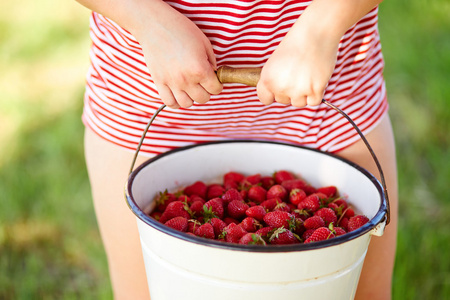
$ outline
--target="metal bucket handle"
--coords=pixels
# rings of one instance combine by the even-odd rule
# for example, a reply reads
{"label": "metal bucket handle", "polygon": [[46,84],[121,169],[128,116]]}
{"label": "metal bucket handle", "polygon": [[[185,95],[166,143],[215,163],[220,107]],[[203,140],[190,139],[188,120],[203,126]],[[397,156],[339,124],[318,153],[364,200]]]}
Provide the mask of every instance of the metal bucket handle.
{"label": "metal bucket handle", "polygon": [[[234,68],[226,66],[220,66],[216,72],[218,78],[221,83],[239,83],[255,87],[259,81],[261,68]],[[380,175],[381,183],[383,187],[387,210],[386,217],[386,225],[390,223],[390,206],[384,174],[378,159],[369,143],[359,128],[348,115],[339,108],[322,98],[322,103],[335,110],[347,119],[357,132],[365,144],[377,166]],[[147,133],[156,116],[166,107],[163,103],[155,112],[149,121],[144,131],[137,148],[133,159],[129,173],[130,174],[132,173],[141,147]]]}

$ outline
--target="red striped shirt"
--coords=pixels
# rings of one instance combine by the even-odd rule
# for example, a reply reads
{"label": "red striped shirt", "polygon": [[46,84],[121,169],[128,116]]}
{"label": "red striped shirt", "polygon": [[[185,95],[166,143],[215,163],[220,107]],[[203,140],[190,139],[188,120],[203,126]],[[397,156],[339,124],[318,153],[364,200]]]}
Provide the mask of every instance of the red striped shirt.
{"label": "red striped shirt", "polygon": [[[220,95],[213,95],[207,104],[194,106],[188,109],[171,110],[167,108],[161,112],[148,133],[141,149],[141,154],[151,156],[178,147],[209,141],[246,138],[278,141],[299,144],[325,151],[337,152],[359,140],[359,136],[345,118],[326,106],[298,108],[275,103],[266,107],[259,102],[255,88],[229,83]],[[145,63],[141,47],[132,35],[112,21],[94,12],[91,18],[91,29],[92,47],[90,53],[91,65],[87,78],[83,122],[101,137],[126,149],[135,150],[149,118],[162,103]],[[287,32],[311,1],[166,1],[192,20],[210,39],[215,52],[218,65],[227,65],[235,67],[262,67]],[[351,27],[341,39],[335,70],[329,82],[324,98],[344,110],[365,134],[376,126],[388,109],[384,80],[382,74],[384,66],[377,26],[377,7]]]}

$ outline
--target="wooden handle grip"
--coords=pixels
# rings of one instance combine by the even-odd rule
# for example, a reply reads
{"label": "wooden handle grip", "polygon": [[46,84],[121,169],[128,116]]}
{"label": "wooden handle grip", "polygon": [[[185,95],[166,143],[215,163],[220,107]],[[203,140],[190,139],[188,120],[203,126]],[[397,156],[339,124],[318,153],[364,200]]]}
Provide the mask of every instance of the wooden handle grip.
{"label": "wooden handle grip", "polygon": [[237,83],[244,84],[250,86],[256,87],[260,77],[261,68],[234,68],[226,66],[222,66],[218,68],[217,73],[218,80],[222,83]]}

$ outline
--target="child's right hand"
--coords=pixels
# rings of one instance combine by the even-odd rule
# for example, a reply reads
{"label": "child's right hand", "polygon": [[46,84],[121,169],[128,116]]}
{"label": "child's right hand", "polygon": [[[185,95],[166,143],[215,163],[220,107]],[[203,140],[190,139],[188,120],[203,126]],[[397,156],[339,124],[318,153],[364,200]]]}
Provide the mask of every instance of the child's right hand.
{"label": "child's right hand", "polygon": [[217,67],[214,52],[210,41],[195,24],[183,15],[162,1],[158,6],[157,14],[148,17],[133,33],[141,44],[144,54],[147,66],[163,102],[170,108],[189,107],[195,102],[203,104],[209,100],[211,94],[219,94],[222,90],[222,84],[218,81],[215,71]]}

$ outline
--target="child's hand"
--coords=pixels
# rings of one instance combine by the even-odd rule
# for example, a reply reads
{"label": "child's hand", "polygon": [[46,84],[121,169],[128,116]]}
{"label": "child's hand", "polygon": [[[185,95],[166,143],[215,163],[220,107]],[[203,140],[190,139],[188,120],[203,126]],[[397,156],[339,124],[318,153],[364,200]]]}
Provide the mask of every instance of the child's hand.
{"label": "child's hand", "polygon": [[262,70],[260,80],[257,86],[258,97],[262,103],[266,105],[270,104],[274,101],[284,104],[299,107],[303,107],[307,105],[314,106],[320,104],[329,80],[333,72],[335,66],[338,46],[338,40],[333,42],[322,40],[315,36],[313,31],[308,32],[294,27],[285,37],[266,63]]}
{"label": "child's hand", "polygon": [[210,41],[196,25],[187,18],[166,4],[158,13],[156,19],[148,20],[145,27],[136,34],[143,49],[147,65],[163,102],[170,108],[189,107],[195,102],[200,103],[206,103],[210,98],[210,94],[219,94],[222,90],[222,85],[218,80],[215,74],[216,64],[215,56]]}

